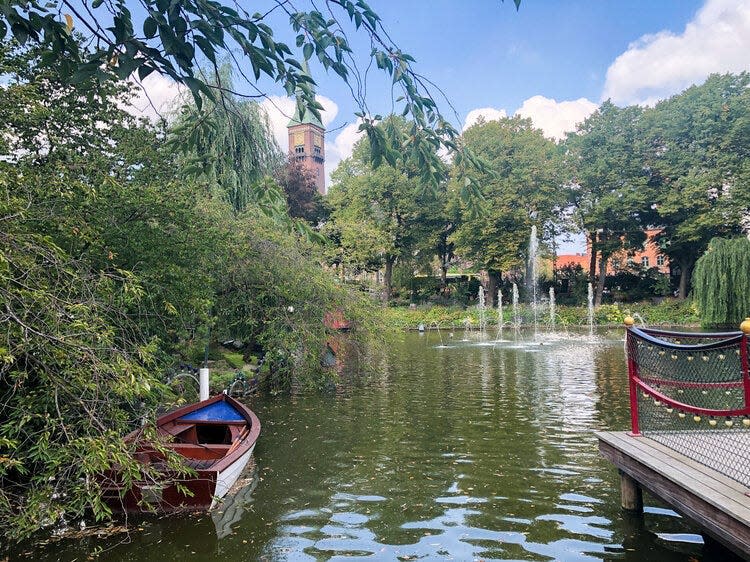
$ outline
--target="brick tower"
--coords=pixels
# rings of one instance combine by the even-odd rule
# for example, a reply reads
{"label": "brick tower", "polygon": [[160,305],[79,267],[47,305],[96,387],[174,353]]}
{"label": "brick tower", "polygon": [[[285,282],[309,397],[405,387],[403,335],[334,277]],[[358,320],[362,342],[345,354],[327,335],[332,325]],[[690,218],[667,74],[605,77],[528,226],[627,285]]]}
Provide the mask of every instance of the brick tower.
{"label": "brick tower", "polygon": [[[290,157],[301,163],[303,167],[312,172],[315,179],[318,192],[322,195],[326,195],[325,180],[325,151],[324,144],[325,128],[319,119],[306,108],[301,116],[298,102],[295,112],[288,124],[289,153]],[[303,68],[307,73],[307,64]]]}

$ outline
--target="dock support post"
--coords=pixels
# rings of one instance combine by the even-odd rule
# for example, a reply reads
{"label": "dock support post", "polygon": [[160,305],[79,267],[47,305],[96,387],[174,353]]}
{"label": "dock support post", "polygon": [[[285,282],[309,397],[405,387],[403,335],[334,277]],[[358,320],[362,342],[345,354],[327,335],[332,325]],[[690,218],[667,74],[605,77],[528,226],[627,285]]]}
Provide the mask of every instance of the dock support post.
{"label": "dock support post", "polygon": [[643,512],[643,501],[641,488],[637,481],[622,471],[620,471],[621,503],[623,509],[634,512],[641,513]]}

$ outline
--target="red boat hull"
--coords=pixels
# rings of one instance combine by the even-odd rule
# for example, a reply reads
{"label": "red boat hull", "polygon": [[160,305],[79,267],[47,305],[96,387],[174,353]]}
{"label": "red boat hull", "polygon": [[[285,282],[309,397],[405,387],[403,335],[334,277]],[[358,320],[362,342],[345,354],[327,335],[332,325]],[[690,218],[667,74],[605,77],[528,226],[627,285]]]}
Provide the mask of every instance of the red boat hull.
{"label": "red boat hull", "polygon": [[[163,455],[147,444],[139,445],[135,456],[145,465],[151,465],[159,475],[155,481],[138,481],[125,491],[121,472],[115,469],[106,473],[102,478],[103,498],[111,509],[128,513],[149,511],[208,510],[226,493],[239,476],[249,460],[260,432],[260,422],[253,412],[239,402],[225,395],[218,395],[205,401],[181,408],[157,419],[157,434],[167,441],[166,447],[184,458],[184,463],[196,471],[195,476],[179,475],[166,469]],[[137,442],[140,431],[126,436],[126,441]]]}

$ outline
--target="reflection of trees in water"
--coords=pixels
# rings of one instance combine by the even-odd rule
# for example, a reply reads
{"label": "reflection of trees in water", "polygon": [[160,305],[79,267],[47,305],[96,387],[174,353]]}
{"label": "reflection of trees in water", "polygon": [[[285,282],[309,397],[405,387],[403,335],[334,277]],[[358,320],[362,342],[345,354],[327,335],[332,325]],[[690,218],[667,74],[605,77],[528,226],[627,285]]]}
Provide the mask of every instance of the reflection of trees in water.
{"label": "reflection of trees in water", "polygon": [[624,430],[629,428],[629,391],[626,359],[622,345],[598,349],[594,357],[595,363],[595,378],[599,395],[599,399],[596,404],[597,418],[597,427],[604,427],[616,430]]}

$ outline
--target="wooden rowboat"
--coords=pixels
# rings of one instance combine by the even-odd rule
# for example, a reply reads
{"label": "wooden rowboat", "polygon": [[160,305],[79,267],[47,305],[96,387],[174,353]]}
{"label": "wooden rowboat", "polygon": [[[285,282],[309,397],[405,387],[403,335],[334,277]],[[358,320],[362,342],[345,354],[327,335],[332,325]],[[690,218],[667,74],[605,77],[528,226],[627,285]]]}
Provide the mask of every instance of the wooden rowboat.
{"label": "wooden rowboat", "polygon": [[[136,453],[138,460],[163,472],[163,477],[154,482],[139,482],[123,493],[117,471],[110,471],[103,481],[104,499],[113,510],[129,512],[148,511],[150,506],[161,511],[184,509],[208,510],[216,505],[217,501],[226,494],[238,478],[249,461],[260,433],[260,422],[256,415],[246,406],[227,395],[221,394],[203,401],[180,408],[157,419],[157,433],[160,440],[166,441],[168,448],[185,458],[185,464],[198,472],[195,476],[171,476],[166,469],[163,454],[148,446],[139,446]],[[142,432],[136,431],[125,437],[126,441],[136,441]]]}

